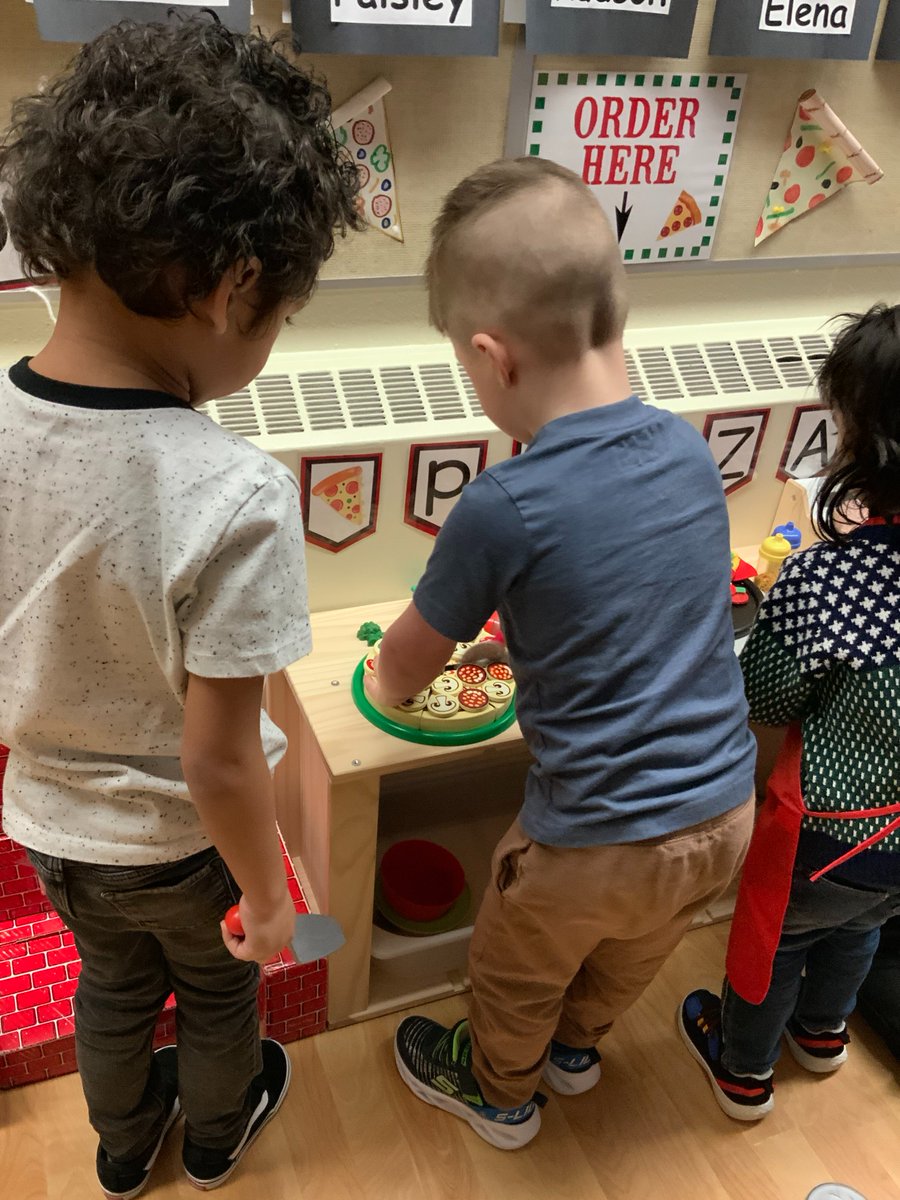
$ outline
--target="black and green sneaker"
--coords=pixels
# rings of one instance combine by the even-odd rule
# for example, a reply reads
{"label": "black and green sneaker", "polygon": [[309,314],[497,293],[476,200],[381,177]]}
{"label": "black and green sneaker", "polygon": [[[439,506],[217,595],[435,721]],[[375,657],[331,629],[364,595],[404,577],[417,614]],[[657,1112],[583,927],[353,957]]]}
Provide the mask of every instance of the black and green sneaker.
{"label": "black and green sneaker", "polygon": [[500,1109],[486,1103],[471,1068],[472,1047],[467,1020],[462,1020],[449,1029],[427,1018],[414,1016],[405,1019],[398,1028],[395,1038],[395,1060],[401,1077],[413,1093],[427,1103],[463,1118],[483,1140],[501,1149],[518,1149],[532,1140],[540,1129],[540,1109],[547,1099],[538,1092],[526,1103],[516,1108]]}

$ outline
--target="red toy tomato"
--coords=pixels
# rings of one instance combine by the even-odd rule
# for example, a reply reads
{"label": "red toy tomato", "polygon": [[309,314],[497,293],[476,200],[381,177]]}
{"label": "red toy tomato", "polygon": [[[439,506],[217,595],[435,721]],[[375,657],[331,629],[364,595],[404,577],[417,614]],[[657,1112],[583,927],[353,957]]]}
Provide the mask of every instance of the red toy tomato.
{"label": "red toy tomato", "polygon": [[232,935],[239,937],[244,937],[244,930],[240,915],[239,907],[236,904],[227,911],[224,918],[224,922],[227,929]]}
{"label": "red toy tomato", "polygon": [[501,634],[501,627],[498,613],[495,611],[485,623],[484,630],[494,636]]}

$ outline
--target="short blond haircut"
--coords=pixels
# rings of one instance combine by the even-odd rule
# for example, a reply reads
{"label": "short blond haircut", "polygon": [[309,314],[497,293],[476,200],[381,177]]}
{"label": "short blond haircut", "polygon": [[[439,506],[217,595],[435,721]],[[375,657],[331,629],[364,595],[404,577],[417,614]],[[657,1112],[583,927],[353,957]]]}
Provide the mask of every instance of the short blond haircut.
{"label": "short blond haircut", "polygon": [[467,341],[475,332],[504,331],[527,343],[540,358],[558,362],[579,358],[591,348],[601,347],[621,337],[628,311],[625,276],[616,240],[596,199],[576,174],[554,163],[537,158],[500,159],[475,171],[450,191],[433,226],[432,243],[426,269],[431,324],[456,341]]}

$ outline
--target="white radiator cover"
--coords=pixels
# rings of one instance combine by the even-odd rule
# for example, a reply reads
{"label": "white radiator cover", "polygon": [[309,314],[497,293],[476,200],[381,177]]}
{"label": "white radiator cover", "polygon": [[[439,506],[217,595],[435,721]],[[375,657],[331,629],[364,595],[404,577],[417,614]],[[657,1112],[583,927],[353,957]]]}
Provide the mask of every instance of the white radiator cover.
{"label": "white radiator cover", "polygon": [[[336,555],[310,545],[308,552],[312,608],[319,610],[401,597],[415,584],[430,550],[433,539],[403,522],[409,447],[412,443],[487,438],[489,464],[508,456],[512,445],[484,416],[470,383],[456,362],[449,342],[422,345],[272,354],[263,373],[242,392],[209,404],[206,409],[217,422],[254,442],[297,472],[301,455],[383,451],[384,457],[377,532]],[[754,481],[728,498],[733,545],[747,546],[766,536],[782,487],[775,475],[796,405],[816,402],[815,371],[833,343],[822,316],[810,318],[642,329],[626,334],[629,376],[633,390],[647,401],[680,414],[701,431],[709,413],[764,407],[772,409]]]}

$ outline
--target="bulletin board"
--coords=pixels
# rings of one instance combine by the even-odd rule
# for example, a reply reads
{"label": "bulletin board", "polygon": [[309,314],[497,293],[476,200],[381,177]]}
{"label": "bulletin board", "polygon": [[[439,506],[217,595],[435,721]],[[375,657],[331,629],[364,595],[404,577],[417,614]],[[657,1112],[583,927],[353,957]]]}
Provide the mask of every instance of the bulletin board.
{"label": "bulletin board", "polygon": [[[628,57],[614,63],[624,71],[668,72],[683,69],[748,75],[733,160],[712,255],[713,262],[775,261],[838,256],[885,255],[897,253],[896,214],[900,191],[900,142],[894,133],[900,85],[900,64],[883,61],[810,61],[710,58],[707,54],[715,0],[699,0],[689,60]],[[503,25],[498,58],[431,58],[371,56],[301,56],[301,61],[327,78],[336,106],[381,75],[393,84],[386,101],[405,239],[399,243],[373,230],[340,246],[323,274],[326,279],[391,278],[420,275],[427,249],[429,229],[444,193],[466,173],[504,152],[508,99],[521,26]],[[849,187],[819,211],[796,221],[753,250],[755,227],[801,91],[815,86],[885,171],[885,179],[871,187],[861,184]],[[72,46],[40,42],[31,10],[22,0],[4,0],[4,35],[0,56],[0,109],[5,117],[12,96],[33,90],[42,78],[59,70],[72,55]],[[601,56],[539,56],[535,65],[552,71],[598,67]],[[281,29],[282,0],[254,0],[255,20],[267,33]],[[664,268],[673,272],[697,270],[702,264],[673,264]],[[875,35],[876,44],[884,13],[880,13]]]}

